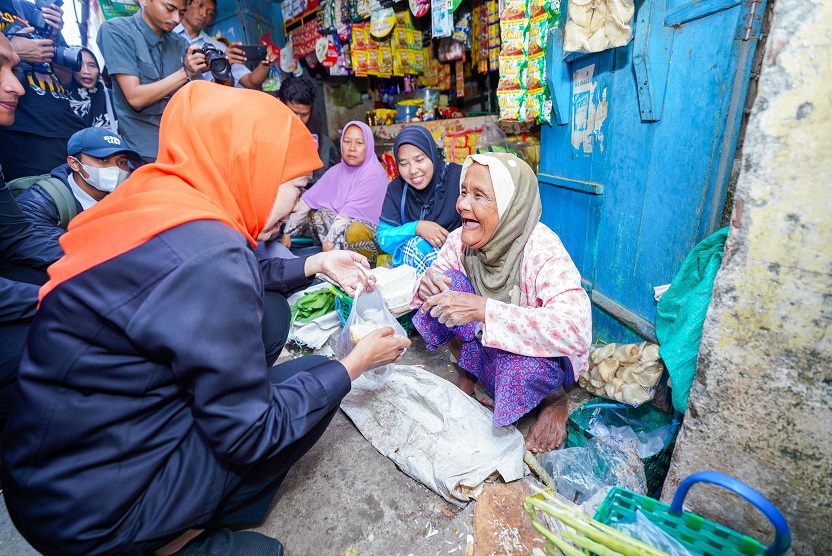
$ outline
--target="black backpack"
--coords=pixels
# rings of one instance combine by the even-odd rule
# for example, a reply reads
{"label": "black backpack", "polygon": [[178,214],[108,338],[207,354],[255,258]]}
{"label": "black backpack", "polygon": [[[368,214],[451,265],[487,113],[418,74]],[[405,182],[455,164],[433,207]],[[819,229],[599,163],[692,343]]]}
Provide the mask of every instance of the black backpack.
{"label": "black backpack", "polygon": [[17,178],[7,183],[14,197],[16,197],[33,185],[37,184],[50,196],[57,208],[59,215],[59,226],[66,230],[70,220],[78,214],[76,200],[66,185],[63,181],[48,174],[43,175]]}

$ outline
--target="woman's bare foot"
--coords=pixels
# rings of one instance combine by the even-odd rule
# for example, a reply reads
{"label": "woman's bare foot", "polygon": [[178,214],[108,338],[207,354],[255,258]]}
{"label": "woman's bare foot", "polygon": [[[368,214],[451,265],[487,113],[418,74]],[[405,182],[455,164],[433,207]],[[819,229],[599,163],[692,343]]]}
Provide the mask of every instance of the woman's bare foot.
{"label": "woman's bare foot", "polygon": [[[475,375],[463,369],[457,364],[456,366],[459,377],[456,384],[462,391],[468,395],[473,395],[477,379]],[[460,338],[455,336],[450,341],[448,345],[455,362],[459,359],[461,352],[462,342]]]}
{"label": "woman's bare foot", "polygon": [[459,377],[456,384],[466,395],[473,395],[477,379],[475,375],[457,366],[457,370],[459,374]]}
{"label": "woman's bare foot", "polygon": [[568,397],[562,387],[555,393],[545,398],[539,405],[539,414],[537,419],[531,427],[525,442],[527,449],[535,453],[539,453],[553,450],[563,443],[566,437],[566,425],[568,418]]}

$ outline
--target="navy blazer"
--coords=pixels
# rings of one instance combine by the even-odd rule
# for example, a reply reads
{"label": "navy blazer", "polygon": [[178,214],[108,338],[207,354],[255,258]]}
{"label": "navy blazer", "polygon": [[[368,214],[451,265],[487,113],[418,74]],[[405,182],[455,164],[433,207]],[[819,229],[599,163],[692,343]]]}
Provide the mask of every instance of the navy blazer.
{"label": "navy blazer", "polygon": [[324,416],[333,411],[350,388],[349,376],[341,363],[331,360],[276,385],[269,382],[261,330],[264,307],[264,280],[277,290],[290,289],[309,283],[303,272],[304,259],[274,260],[262,268],[242,235],[218,221],[193,221],[159,234],[147,242],[62,283],[45,297],[35,318],[20,368],[16,395],[2,441],[2,482],[9,512],[17,528],[39,551],[69,554],[134,553],[133,545],[184,531],[209,521],[230,475],[274,455],[309,432]]}

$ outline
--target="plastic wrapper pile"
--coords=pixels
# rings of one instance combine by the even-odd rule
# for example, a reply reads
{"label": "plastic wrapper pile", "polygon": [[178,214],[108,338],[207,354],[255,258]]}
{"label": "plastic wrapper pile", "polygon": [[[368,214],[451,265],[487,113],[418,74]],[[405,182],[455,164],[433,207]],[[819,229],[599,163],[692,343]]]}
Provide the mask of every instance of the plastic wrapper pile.
{"label": "plastic wrapper pile", "polygon": [[659,345],[644,342],[640,344],[608,344],[592,351],[590,358],[590,369],[579,378],[579,385],[590,393],[622,402],[636,407],[652,399],[655,394],[657,384],[665,368],[658,354]]}

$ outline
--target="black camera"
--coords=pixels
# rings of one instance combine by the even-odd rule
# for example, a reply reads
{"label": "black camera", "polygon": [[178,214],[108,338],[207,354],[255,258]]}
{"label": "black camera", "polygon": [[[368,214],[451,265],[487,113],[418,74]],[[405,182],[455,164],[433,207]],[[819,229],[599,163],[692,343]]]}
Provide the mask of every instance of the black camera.
{"label": "black camera", "polygon": [[48,8],[52,5],[63,6],[63,0],[36,0],[35,4],[38,9],[32,15],[29,21],[30,26],[34,28],[36,33],[42,35],[47,36],[51,34],[52,29],[45,20],[43,13],[43,9]]}
{"label": "black camera", "polygon": [[220,83],[230,81],[231,77],[231,65],[227,59],[225,53],[221,51],[212,45],[205,44],[198,52],[204,55],[207,66],[213,77],[215,82]]}
{"label": "black camera", "polygon": [[[62,5],[62,0],[51,2],[47,0],[37,0],[39,10],[33,13],[28,25],[36,29],[36,33],[19,33],[26,26],[21,22],[17,21],[3,31],[8,37],[15,36],[20,36],[31,39],[40,40],[51,34],[52,29],[44,20],[42,9],[53,4]],[[53,62],[77,72],[81,70],[83,64],[82,49],[78,48],[58,46],[53,46]],[[49,64],[32,64],[33,70],[45,73],[49,72]]]}

